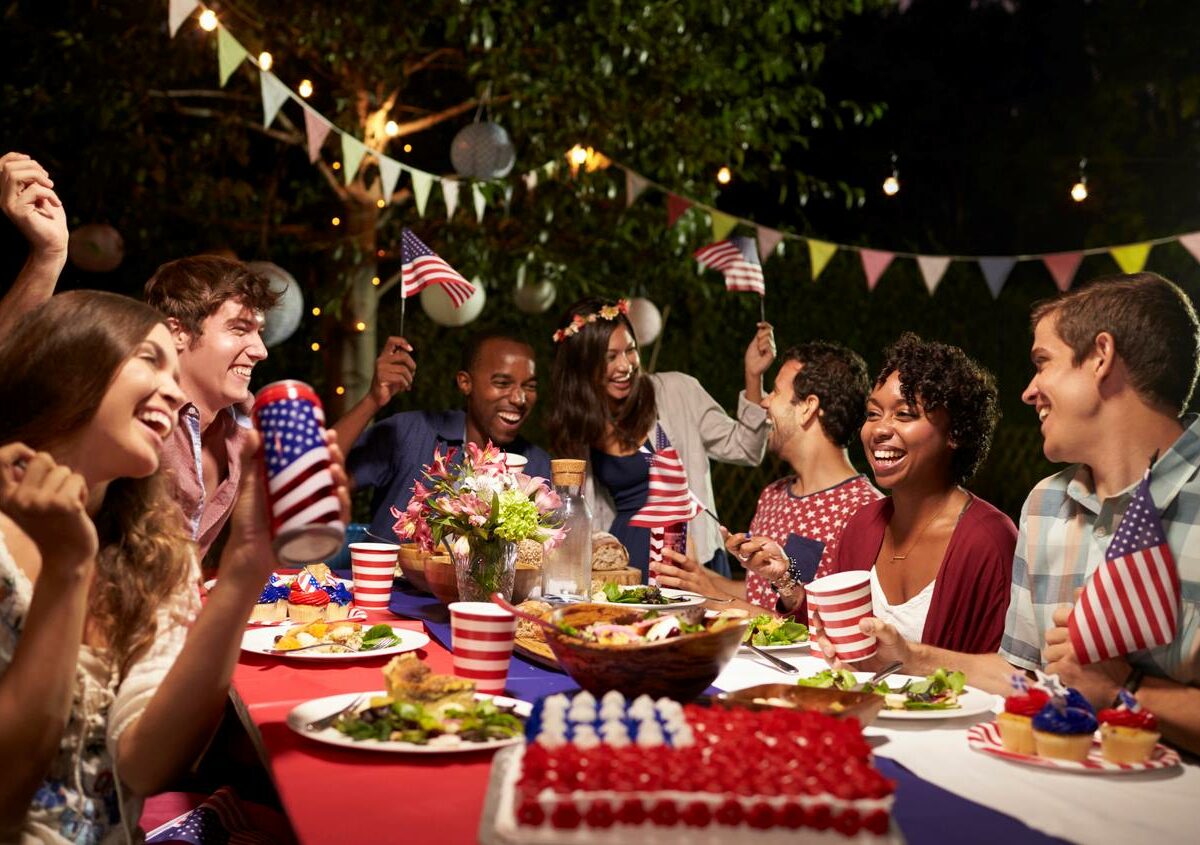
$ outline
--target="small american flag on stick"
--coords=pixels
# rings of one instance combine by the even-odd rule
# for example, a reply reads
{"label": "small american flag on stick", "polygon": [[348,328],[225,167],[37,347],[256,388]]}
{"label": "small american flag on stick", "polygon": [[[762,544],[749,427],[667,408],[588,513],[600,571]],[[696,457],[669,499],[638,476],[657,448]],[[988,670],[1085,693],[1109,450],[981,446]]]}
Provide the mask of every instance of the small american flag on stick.
{"label": "small american flag on stick", "polygon": [[1150,492],[1149,469],[1136,489],[1107,550],[1104,561],[1090,577],[1069,618],[1068,630],[1073,648],[1080,662],[1086,664],[1122,656],[1131,652],[1158,647],[1174,640],[1177,634],[1181,588],[1178,570]]}
{"label": "small american flag on stick", "polygon": [[733,237],[701,248],[694,253],[695,259],[704,266],[721,272],[724,276],[727,290],[756,293],[761,296],[765,296],[765,285],[763,272],[754,239],[747,237]]}
{"label": "small american flag on stick", "polygon": [[408,228],[402,230],[402,297],[407,298],[419,292],[430,284],[442,285],[455,308],[459,308],[475,291],[475,287],[456,271],[443,259],[416,237]]}

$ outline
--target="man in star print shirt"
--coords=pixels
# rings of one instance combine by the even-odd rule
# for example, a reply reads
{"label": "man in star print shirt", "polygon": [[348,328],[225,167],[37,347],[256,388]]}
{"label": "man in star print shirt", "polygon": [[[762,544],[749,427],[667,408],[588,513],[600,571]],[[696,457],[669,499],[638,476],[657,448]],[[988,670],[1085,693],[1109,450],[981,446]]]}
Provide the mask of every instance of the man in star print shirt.
{"label": "man in star print shirt", "polygon": [[658,569],[659,584],[714,595],[733,595],[737,604],[752,611],[794,612],[802,609],[802,592],[795,585],[811,581],[819,569],[834,557],[843,526],[855,512],[881,495],[849,462],[846,449],[861,428],[869,382],[865,362],[854,352],[836,344],[815,341],[787,350],[771,392],[761,400],[772,428],[768,448],[791,466],[794,474],[773,482],[762,491],[749,533],[728,535],[726,548],[748,569],[745,584],[713,575],[679,553],[664,551],[666,559]]}

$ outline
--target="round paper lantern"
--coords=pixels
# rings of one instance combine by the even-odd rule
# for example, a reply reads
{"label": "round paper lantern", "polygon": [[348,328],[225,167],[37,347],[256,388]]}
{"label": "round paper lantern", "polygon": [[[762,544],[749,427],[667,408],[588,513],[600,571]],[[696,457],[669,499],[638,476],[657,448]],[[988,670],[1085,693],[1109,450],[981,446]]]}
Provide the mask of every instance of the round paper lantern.
{"label": "round paper lantern", "polygon": [[450,152],[453,167],[459,175],[477,180],[486,181],[504,177],[511,171],[515,163],[515,151],[508,133],[499,125],[488,122],[475,122],[461,129],[453,139]]}
{"label": "round paper lantern", "polygon": [[653,343],[662,330],[663,323],[660,311],[650,300],[641,297],[630,300],[627,316],[634,329],[635,336],[638,343],[643,346]]}
{"label": "round paper lantern", "polygon": [[455,309],[449,296],[441,284],[432,284],[420,291],[420,302],[427,315],[436,323],[443,326],[456,327],[465,325],[477,318],[482,311],[486,300],[486,295],[482,282],[477,279],[471,281],[476,290],[459,308]]}
{"label": "round paper lantern", "polygon": [[266,347],[273,347],[288,339],[298,329],[303,315],[304,303],[300,287],[292,275],[274,263],[263,261],[247,262],[247,267],[257,274],[267,279],[273,292],[279,295],[277,302],[265,315],[265,323],[262,337]]}
{"label": "round paper lantern", "polygon": [[76,229],[70,235],[68,245],[68,256],[75,265],[84,271],[101,273],[115,270],[122,262],[124,255],[124,246],[122,237],[114,227],[106,224],[87,224]]}
{"label": "round paper lantern", "polygon": [[515,290],[513,296],[517,308],[525,314],[538,314],[546,312],[551,306],[556,298],[557,290],[553,282],[549,281],[527,282],[518,285]]}

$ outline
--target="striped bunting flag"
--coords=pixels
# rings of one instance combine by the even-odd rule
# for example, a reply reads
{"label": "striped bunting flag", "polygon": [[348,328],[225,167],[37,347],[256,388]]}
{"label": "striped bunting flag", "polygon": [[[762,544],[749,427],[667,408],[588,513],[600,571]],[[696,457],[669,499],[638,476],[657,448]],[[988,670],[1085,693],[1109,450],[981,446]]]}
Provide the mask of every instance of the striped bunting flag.
{"label": "striped bunting flag", "polygon": [[704,266],[721,272],[725,277],[726,288],[731,291],[753,292],[765,297],[765,285],[763,272],[755,242],[752,238],[739,236],[716,242],[701,248],[694,253],[695,259]]}
{"label": "striped bunting flag", "polygon": [[1107,550],[1104,561],[1088,580],[1069,617],[1068,630],[1073,648],[1080,662],[1086,664],[1164,645],[1174,640],[1178,631],[1181,587],[1178,571],[1150,492],[1149,469],[1136,489]]}
{"label": "striped bunting flag", "polygon": [[475,291],[474,286],[458,273],[444,260],[418,239],[409,229],[405,228],[402,232],[402,297],[407,298],[419,292],[430,284],[441,284],[449,296],[455,308],[460,307]]}

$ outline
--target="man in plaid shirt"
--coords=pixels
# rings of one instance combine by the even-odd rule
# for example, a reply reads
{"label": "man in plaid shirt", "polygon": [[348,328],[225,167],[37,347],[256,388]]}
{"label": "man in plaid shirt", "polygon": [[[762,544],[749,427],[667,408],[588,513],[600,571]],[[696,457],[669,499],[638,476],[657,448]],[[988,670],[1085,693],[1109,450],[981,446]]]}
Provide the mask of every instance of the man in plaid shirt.
{"label": "man in plaid shirt", "polygon": [[[900,659],[911,674],[927,674],[939,667],[963,669],[972,684],[1001,695],[1009,691],[1012,668],[1042,669],[1078,689],[1096,706],[1109,706],[1122,686],[1135,690],[1140,703],[1158,716],[1164,736],[1190,751],[1200,752],[1200,419],[1183,413],[1193,392],[1200,360],[1200,323],[1184,291],[1156,274],[1141,273],[1100,278],[1083,288],[1035,307],[1031,320],[1035,337],[1031,355],[1036,371],[1022,397],[1038,414],[1047,458],[1074,464],[1037,485],[1023,506],[1013,571],[1011,600],[999,654],[967,655],[904,641],[890,626],[871,618],[862,623],[863,630],[878,636],[880,665]],[[1180,574],[1181,600],[1178,636],[1167,645],[1084,666],[1077,661],[1067,635],[1067,619],[1078,591],[1104,559],[1105,552],[1135,488],[1156,454],[1149,487]],[[823,640],[826,655],[832,658],[832,648]]]}

